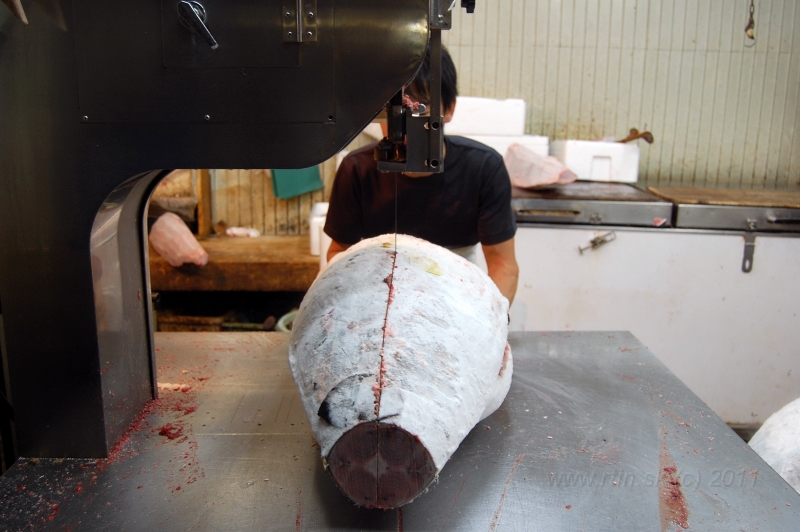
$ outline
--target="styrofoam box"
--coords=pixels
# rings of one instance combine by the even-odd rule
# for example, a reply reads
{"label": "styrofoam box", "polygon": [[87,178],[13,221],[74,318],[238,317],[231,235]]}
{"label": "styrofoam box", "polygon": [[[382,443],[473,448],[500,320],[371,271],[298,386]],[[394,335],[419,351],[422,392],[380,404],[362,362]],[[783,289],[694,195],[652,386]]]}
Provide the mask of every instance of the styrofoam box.
{"label": "styrofoam box", "polygon": [[328,208],[329,204],[326,202],[318,202],[313,205],[311,211],[309,218],[310,246],[310,253],[315,256],[320,254],[320,238],[321,230],[325,223]]}
{"label": "styrofoam box", "polygon": [[561,140],[550,142],[550,154],[556,157],[582,180],[624,182],[633,183],[637,181],[640,154],[638,145],[614,142],[571,140]]}
{"label": "styrofoam box", "polygon": [[524,146],[540,156],[545,157],[549,154],[549,138],[544,136],[525,135],[513,136],[496,136],[474,135],[463,135],[469,138],[486,145],[497,151],[504,158],[510,145],[516,143]]}
{"label": "styrofoam box", "polygon": [[488,98],[461,96],[457,98],[455,111],[452,120],[445,125],[445,135],[499,135],[512,136],[525,135],[525,101],[521,99],[512,99],[500,100]]}

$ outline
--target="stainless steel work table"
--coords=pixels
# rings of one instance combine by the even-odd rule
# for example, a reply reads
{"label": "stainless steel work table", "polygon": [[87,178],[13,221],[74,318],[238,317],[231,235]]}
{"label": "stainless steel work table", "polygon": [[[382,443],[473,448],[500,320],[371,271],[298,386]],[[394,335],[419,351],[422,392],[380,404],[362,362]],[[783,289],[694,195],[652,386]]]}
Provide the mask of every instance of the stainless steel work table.
{"label": "stainless steel work table", "polygon": [[625,332],[512,333],[514,381],[504,405],[472,431],[426,494],[396,512],[358,509],[340,494],[324,470],[287,365],[288,333],[157,333],[160,397],[137,421],[109,460],[19,460],[0,481],[1,529],[112,530],[535,530],[682,530],[684,524],[693,530],[797,530],[800,525],[800,497],[633,336]]}

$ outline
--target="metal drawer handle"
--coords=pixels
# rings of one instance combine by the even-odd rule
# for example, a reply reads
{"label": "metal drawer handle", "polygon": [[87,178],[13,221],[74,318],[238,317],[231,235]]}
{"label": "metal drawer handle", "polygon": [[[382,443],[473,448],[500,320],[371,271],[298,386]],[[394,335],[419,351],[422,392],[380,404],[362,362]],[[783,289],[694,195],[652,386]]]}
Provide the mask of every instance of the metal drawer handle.
{"label": "metal drawer handle", "polygon": [[770,215],[766,218],[769,223],[784,224],[800,224],[800,218],[795,218],[781,217],[774,215]]}
{"label": "metal drawer handle", "polygon": [[539,216],[550,216],[571,217],[580,216],[582,212],[571,210],[556,210],[534,209],[523,209],[515,208],[516,213],[520,215]]}
{"label": "metal drawer handle", "polygon": [[580,254],[582,255],[584,251],[596,249],[616,239],[615,231],[611,231],[597,236],[591,239],[588,246],[578,248]]}

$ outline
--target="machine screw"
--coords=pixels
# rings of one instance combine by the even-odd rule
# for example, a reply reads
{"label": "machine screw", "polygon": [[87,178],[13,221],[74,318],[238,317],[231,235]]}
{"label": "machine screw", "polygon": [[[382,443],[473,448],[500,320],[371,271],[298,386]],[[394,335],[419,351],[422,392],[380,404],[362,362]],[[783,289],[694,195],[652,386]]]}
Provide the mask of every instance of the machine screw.
{"label": "machine screw", "polygon": [[286,11],[285,13],[285,17],[288,18],[292,17],[291,16],[291,12],[290,11]]}
{"label": "machine screw", "polygon": [[312,37],[313,34],[312,31],[307,31],[307,35],[308,37]]}
{"label": "machine screw", "polygon": [[208,114],[204,115],[204,119],[207,121],[209,121],[211,117],[209,116],[211,115]]}
{"label": "machine screw", "polygon": [[287,37],[291,38],[292,36],[293,38],[293,33],[292,31],[288,31],[287,33]]}
{"label": "machine screw", "polygon": [[89,120],[89,119],[88,115],[83,115],[85,116],[82,116],[81,120],[85,122]]}
{"label": "machine screw", "polygon": [[309,11],[308,13],[308,17],[311,18],[315,17],[314,16],[314,12],[313,11]]}

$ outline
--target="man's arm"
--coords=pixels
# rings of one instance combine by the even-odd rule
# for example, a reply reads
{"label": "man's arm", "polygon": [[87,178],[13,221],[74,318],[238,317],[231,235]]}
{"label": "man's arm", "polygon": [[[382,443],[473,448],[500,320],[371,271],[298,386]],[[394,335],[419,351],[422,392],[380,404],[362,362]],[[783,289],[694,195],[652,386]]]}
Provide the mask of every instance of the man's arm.
{"label": "man's arm", "polygon": [[348,249],[353,244],[346,244],[342,243],[332,240],[327,253],[327,261],[330,262],[333,258],[337,254]]}
{"label": "man's arm", "polygon": [[517,288],[519,269],[515,255],[514,237],[508,240],[495,245],[483,245],[482,247],[488,268],[488,274],[500,291],[509,301],[509,307],[513,301]]}

